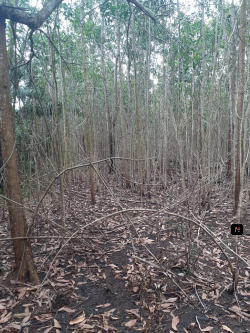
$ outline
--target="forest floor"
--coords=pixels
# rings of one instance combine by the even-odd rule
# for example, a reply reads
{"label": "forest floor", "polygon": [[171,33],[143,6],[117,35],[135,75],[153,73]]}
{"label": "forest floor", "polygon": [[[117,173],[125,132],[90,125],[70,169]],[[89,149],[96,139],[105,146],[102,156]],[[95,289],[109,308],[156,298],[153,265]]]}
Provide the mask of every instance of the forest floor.
{"label": "forest floor", "polygon": [[[38,286],[15,282],[12,277],[13,253],[10,239],[1,243],[0,256],[1,269],[0,284],[0,332],[57,332],[210,332],[214,333],[225,332],[243,333],[250,332],[250,271],[246,264],[240,260],[240,276],[237,294],[229,293],[228,289],[233,280],[226,257],[202,228],[184,220],[181,215],[199,222],[198,208],[195,204],[198,195],[195,191],[190,194],[188,208],[186,199],[178,185],[171,184],[166,188],[152,191],[150,199],[138,196],[138,190],[119,188],[110,175],[109,187],[112,193],[100,186],[96,196],[97,204],[91,205],[89,192],[86,188],[86,183],[79,183],[72,186],[72,191],[65,196],[67,204],[66,223],[67,233],[57,226],[60,222],[60,203],[48,195],[44,202],[42,216],[38,217],[33,235],[46,237],[33,239],[34,258],[42,284]],[[234,250],[235,236],[231,235],[230,226],[232,222],[232,194],[228,189],[228,184],[221,184],[211,195],[211,209],[207,211],[203,219],[203,224],[220,237],[227,246]],[[240,254],[246,261],[250,263],[250,233],[245,222],[250,219],[247,207],[244,211],[244,234],[239,236]],[[1,238],[10,236],[6,211],[4,216],[0,215],[1,222],[0,229]],[[61,235],[72,235],[76,238],[62,240]],[[234,257],[230,250],[225,250],[233,262]],[[127,211],[121,214],[114,214],[122,209]],[[169,215],[167,211],[178,215]],[[111,214],[108,218],[99,219]]]}

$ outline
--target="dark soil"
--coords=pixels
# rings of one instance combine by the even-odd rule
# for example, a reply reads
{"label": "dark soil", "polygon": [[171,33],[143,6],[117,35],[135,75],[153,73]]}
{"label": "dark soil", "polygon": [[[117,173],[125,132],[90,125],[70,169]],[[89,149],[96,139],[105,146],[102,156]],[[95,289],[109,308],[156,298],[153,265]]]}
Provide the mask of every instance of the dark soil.
{"label": "dark soil", "polygon": [[[79,185],[74,185],[67,199],[66,237],[78,231],[70,241],[61,239],[63,232],[56,224],[60,224],[60,203],[47,197],[43,211],[37,219],[37,224],[33,236],[48,237],[34,239],[33,244],[34,255],[42,285],[38,286],[31,286],[27,283],[16,283],[11,276],[13,263],[11,242],[7,240],[2,242],[0,253],[1,266],[0,287],[0,332],[137,332],[175,332],[175,328],[180,332],[228,332],[241,333],[250,332],[249,267],[240,259],[240,276],[237,294],[228,291],[232,282],[232,276],[225,256],[218,247],[202,229],[179,216],[183,216],[193,219],[199,219],[198,213],[199,209],[190,197],[190,202],[181,199],[177,189],[170,193],[166,189],[152,192],[151,199],[138,197],[138,193],[131,189],[121,189],[114,185],[112,189],[114,196],[99,189],[96,205],[91,205],[89,192]],[[230,235],[230,226],[232,221],[231,203],[223,189],[213,194],[210,205],[211,209],[203,213],[205,226],[219,236],[228,247],[234,249],[235,236]],[[248,226],[244,224],[244,236],[239,236],[240,254],[247,263],[250,255]],[[1,237],[10,237],[6,211],[4,218],[1,214]],[[121,205],[125,210],[135,209],[89,224],[95,220],[121,210]],[[248,222],[249,214],[245,208],[243,220]],[[234,264],[234,255],[226,248],[228,255]],[[170,216],[167,212],[179,214]]]}

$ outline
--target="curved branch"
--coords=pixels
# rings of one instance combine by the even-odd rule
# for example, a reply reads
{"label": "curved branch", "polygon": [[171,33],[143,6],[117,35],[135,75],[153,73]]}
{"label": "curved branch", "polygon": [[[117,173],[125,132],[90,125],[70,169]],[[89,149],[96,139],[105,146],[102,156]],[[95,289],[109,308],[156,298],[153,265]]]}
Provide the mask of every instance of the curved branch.
{"label": "curved branch", "polygon": [[30,28],[34,30],[38,29],[50,15],[54,10],[54,9],[58,7],[63,0],[48,0],[44,5],[42,9],[36,13],[32,14],[33,13],[25,12],[26,8],[15,7],[9,2],[5,2],[5,4],[4,4],[0,2],[0,16],[4,17],[6,19],[10,19],[14,22],[15,22],[27,25]]}

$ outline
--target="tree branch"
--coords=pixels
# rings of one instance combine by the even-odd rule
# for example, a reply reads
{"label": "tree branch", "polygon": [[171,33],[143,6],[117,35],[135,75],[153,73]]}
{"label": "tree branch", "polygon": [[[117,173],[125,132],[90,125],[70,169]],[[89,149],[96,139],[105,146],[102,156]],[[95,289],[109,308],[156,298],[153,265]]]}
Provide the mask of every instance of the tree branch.
{"label": "tree branch", "polygon": [[156,21],[156,17],[154,13],[149,9],[145,7],[140,3],[136,0],[126,0],[131,3],[132,3],[143,12],[149,17],[153,20]]}
{"label": "tree branch", "polygon": [[4,17],[6,19],[10,19],[14,22],[15,22],[27,25],[30,28],[34,30],[38,29],[54,10],[63,0],[48,0],[44,5],[42,9],[36,13],[32,14],[27,12],[25,12],[25,8],[23,9],[19,7],[15,7],[9,2],[5,2],[4,4],[1,0],[0,2],[0,15]]}

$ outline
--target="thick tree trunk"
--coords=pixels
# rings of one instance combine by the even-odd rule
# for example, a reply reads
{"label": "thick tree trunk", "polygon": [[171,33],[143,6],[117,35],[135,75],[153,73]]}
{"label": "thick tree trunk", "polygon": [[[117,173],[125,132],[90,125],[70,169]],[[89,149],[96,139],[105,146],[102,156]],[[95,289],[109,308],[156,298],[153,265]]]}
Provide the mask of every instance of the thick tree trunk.
{"label": "thick tree trunk", "polygon": [[[2,148],[3,163],[6,163],[5,168],[5,186],[6,195],[8,198],[8,206],[11,235],[13,237],[25,237],[28,228],[25,217],[24,211],[22,207],[22,197],[18,169],[18,160],[15,142],[14,126],[12,112],[10,94],[10,86],[8,74],[8,58],[7,54],[5,30],[6,26],[4,17],[0,16],[0,133]],[[23,240],[13,240],[16,270],[19,272],[19,279],[22,281],[27,280],[38,283],[39,280],[33,261],[32,251],[30,242]]]}

